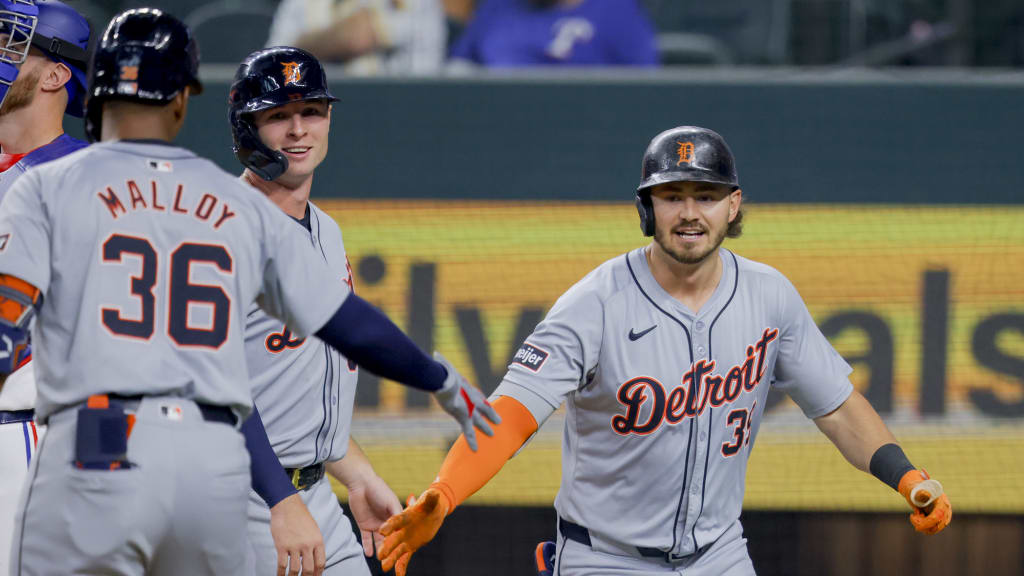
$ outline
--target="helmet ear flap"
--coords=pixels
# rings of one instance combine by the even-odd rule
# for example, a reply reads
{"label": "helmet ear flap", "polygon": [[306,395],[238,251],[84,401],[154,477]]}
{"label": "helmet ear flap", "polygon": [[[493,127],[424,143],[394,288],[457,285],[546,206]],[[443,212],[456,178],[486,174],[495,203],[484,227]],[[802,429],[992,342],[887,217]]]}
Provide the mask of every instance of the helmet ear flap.
{"label": "helmet ear flap", "polygon": [[272,150],[262,142],[254,125],[248,118],[244,118],[242,114],[236,112],[231,115],[232,132],[234,139],[233,151],[240,162],[254,173],[267,181],[273,181],[285,173],[288,167],[288,161],[282,152]]}
{"label": "helmet ear flap", "polygon": [[637,193],[635,203],[640,219],[640,225],[644,236],[654,236],[655,232],[655,223],[653,205],[649,191],[644,190]]}

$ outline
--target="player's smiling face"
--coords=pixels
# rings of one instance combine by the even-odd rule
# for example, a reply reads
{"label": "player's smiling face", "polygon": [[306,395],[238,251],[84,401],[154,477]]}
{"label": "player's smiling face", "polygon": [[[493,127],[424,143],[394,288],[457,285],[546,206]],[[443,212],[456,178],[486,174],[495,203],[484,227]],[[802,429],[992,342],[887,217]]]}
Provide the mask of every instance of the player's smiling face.
{"label": "player's smiling face", "polygon": [[729,223],[735,218],[740,206],[742,195],[741,190],[734,191],[728,186],[697,182],[673,182],[654,186],[651,191],[656,227],[654,238],[656,243],[664,252],[677,261],[684,264],[696,264],[702,262],[719,247],[726,235]]}
{"label": "player's smiling face", "polygon": [[308,179],[327,154],[330,123],[330,107],[326,100],[310,100],[293,102],[255,113],[254,121],[261,139],[269,148],[282,152],[288,160],[288,170],[277,180],[283,184],[295,186]]}

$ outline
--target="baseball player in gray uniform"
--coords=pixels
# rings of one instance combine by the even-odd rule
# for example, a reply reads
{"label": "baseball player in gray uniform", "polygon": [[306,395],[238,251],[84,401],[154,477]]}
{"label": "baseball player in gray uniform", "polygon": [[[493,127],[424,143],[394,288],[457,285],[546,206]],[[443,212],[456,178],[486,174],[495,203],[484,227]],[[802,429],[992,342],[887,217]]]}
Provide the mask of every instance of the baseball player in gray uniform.
{"label": "baseball player in gray uniform", "polygon": [[[437,479],[412,507],[387,522],[381,531],[387,538],[379,551],[385,568],[394,564],[402,576],[410,554],[433,536],[447,513],[490,479],[559,405],[567,403],[562,460],[562,483],[555,502],[559,529],[553,573],[562,576],[684,574],[688,576],[753,575],[740,520],[747,461],[762,419],[769,387],[785,390],[856,468],[871,472],[908,498],[927,478],[913,467],[875,411],[847,380],[851,369],[818,330],[794,286],[776,270],[720,248],[724,238],[741,234],[742,197],[731,151],[719,134],[705,128],[679,127],[656,135],[644,155],[642,178],[636,197],[643,232],[654,242],[605,262],[566,292],[518,351],[495,395],[494,405],[504,419],[478,455],[455,443]],[[911,520],[917,530],[933,534],[948,524],[952,514],[947,496],[915,501]]]}
{"label": "baseball player in gray uniform", "polygon": [[[0,200],[20,175],[31,168],[85,147],[86,143],[63,133],[64,115],[82,117],[86,82],[87,49],[91,29],[86,19],[71,7],[57,0],[36,0],[32,2],[8,2],[0,2],[0,67]],[[16,371],[7,377],[0,375],[0,576],[9,573],[8,557],[19,495],[39,440],[46,429],[34,422],[35,386],[30,351],[26,348]]]}
{"label": "baseball player in gray uniform", "polygon": [[0,205],[0,373],[10,373],[32,330],[37,385],[36,418],[50,426],[33,462],[17,515],[11,561],[11,574],[243,574],[249,549],[245,531],[250,458],[238,424],[249,415],[252,402],[244,348],[244,319],[255,301],[301,337],[313,334],[376,373],[434,393],[442,407],[459,421],[468,437],[475,438],[475,426],[488,433],[487,417],[498,419],[481,395],[449,367],[425,355],[378,311],[359,298],[309,248],[309,237],[271,202],[208,161],[169,143],[183,126],[189,93],[199,93],[198,52],[190,31],[177,19],[156,9],[132,9],[113,18],[100,41],[90,67],[85,131],[97,144],[29,171],[20,177]]}
{"label": "baseball player in gray uniform", "polygon": [[[325,550],[326,574],[370,575],[363,551],[372,556],[373,533],[389,516],[402,510],[399,499],[374,472],[367,458],[349,436],[358,373],[356,365],[315,337],[298,338],[280,321],[254,306],[246,321],[246,352],[253,385],[253,396],[274,451],[298,491],[298,496],[312,514]],[[327,154],[332,102],[337,100],[328,89],[323,68],[312,54],[293,47],[274,47],[252,53],[239,67],[230,91],[230,116],[235,153],[246,168],[241,179],[266,195],[285,212],[308,237],[309,249],[325,261],[337,280],[353,288],[352,275],[338,223],[309,200],[314,171]],[[267,502],[253,490],[249,505],[249,538],[254,551],[254,574],[273,575],[286,559],[276,551],[288,534],[271,520],[279,505]],[[364,548],[360,547],[324,472],[340,478],[349,490],[350,505],[363,532]],[[252,160],[256,157],[276,159],[271,165]]]}

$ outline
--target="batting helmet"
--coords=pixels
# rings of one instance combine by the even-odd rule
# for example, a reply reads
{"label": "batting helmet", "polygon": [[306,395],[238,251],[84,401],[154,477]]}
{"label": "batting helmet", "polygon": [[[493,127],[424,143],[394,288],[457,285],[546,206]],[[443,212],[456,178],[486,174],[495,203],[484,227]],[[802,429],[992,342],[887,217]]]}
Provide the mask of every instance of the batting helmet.
{"label": "batting helmet", "polygon": [[229,117],[233,138],[233,151],[242,164],[267,181],[275,180],[289,168],[287,158],[280,152],[271,149],[262,142],[252,119],[252,113],[292,102],[323,99],[332,102],[338,100],[328,90],[325,72],[319,61],[311,54],[295,47],[272,47],[251,53],[239,66],[229,93]]}
{"label": "batting helmet", "polygon": [[100,140],[102,102],[113,99],[160,103],[170,102],[188,85],[194,94],[202,93],[202,85],[198,77],[199,51],[194,36],[188,27],[172,15],[154,8],[125,10],[110,22],[96,48],[89,74],[88,98],[86,104],[86,132],[91,141]]}
{"label": "batting helmet", "polygon": [[691,126],[681,126],[662,132],[653,138],[643,155],[641,180],[636,193],[636,205],[640,217],[642,230],[645,236],[653,236],[655,232],[654,212],[650,194],[650,188],[662,183],[691,181],[726,185],[735,190],[740,187],[732,153],[722,136],[709,129]]}
{"label": "batting helmet", "polygon": [[88,51],[90,28],[88,21],[71,7],[57,0],[0,0],[0,33],[7,34],[0,53],[0,104],[17,76],[20,65],[27,56],[30,47],[35,47],[44,52],[50,59],[64,64],[71,70],[72,78],[65,86],[68,93],[67,113],[79,117],[83,116],[83,103],[86,84],[86,70],[89,58]]}

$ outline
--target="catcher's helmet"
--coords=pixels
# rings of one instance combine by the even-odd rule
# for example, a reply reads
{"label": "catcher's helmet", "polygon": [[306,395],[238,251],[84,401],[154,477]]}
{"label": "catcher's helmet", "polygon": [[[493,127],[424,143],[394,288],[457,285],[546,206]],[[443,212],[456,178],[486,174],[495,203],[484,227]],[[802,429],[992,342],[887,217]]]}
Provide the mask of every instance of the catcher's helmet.
{"label": "catcher's helmet", "polygon": [[647,236],[653,236],[655,231],[654,214],[649,190],[656,185],[669,182],[692,181],[726,185],[735,190],[740,187],[732,153],[722,136],[709,129],[691,126],[681,126],[663,132],[654,137],[648,146],[643,157],[641,181],[636,191],[636,205],[641,221],[642,232]]}
{"label": "catcher's helmet", "polygon": [[330,102],[338,100],[328,90],[325,72],[319,61],[310,53],[295,47],[272,47],[251,53],[239,66],[229,93],[229,117],[233,138],[233,151],[242,164],[267,181],[275,180],[288,169],[287,158],[280,152],[271,149],[262,142],[252,121],[252,113],[297,101],[324,99]]}
{"label": "catcher's helmet", "polygon": [[111,20],[97,46],[89,72],[88,98],[86,104],[86,132],[91,141],[96,141],[100,138],[102,103],[109,99],[117,99],[159,103],[168,103],[188,85],[194,94],[202,93],[202,85],[198,77],[199,53],[195,39],[188,27],[172,15],[154,8],[142,8],[124,11]]}
{"label": "catcher's helmet", "polygon": [[67,113],[80,118],[83,114],[83,103],[86,84],[86,70],[89,58],[88,51],[90,28],[88,21],[71,7],[57,0],[0,0],[0,33],[6,34],[6,39],[0,44],[0,104],[15,80],[20,66],[27,56],[30,47],[35,47],[43,52],[52,60],[63,63],[71,70],[72,78],[65,86],[68,93]]}

